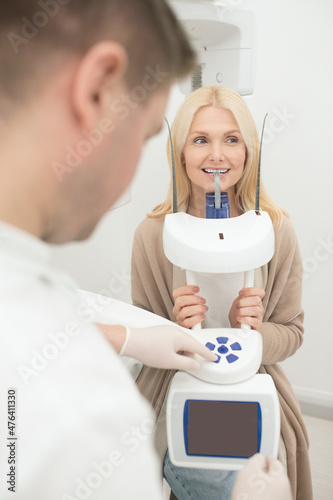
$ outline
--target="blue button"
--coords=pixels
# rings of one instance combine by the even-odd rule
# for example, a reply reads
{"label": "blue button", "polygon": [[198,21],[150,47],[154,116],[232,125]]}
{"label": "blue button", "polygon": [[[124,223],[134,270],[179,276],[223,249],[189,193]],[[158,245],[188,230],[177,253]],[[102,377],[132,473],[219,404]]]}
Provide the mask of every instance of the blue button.
{"label": "blue button", "polygon": [[221,358],[219,355],[215,355],[217,356],[217,360],[213,363],[219,363]]}
{"label": "blue button", "polygon": [[242,349],[241,345],[237,342],[234,343],[230,346],[232,350],[240,350],[238,351],[242,350]]}
{"label": "blue button", "polygon": [[226,354],[227,353],[229,349],[224,345],[222,345],[218,348],[218,352],[222,354]]}
{"label": "blue button", "polygon": [[228,354],[230,355],[226,356],[227,361],[230,363],[232,363],[239,359],[238,356],[237,356],[233,354]]}
{"label": "blue button", "polygon": [[216,339],[219,344],[226,344],[228,341],[229,340],[228,337],[220,337],[216,338]]}
{"label": "blue button", "polygon": [[207,342],[206,345],[207,348],[212,351],[215,349],[215,345],[210,342]]}

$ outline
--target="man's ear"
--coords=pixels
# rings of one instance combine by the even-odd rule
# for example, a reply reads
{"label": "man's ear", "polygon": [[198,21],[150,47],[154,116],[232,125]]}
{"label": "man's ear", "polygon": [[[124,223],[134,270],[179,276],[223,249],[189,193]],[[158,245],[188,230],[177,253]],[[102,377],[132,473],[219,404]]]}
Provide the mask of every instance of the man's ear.
{"label": "man's ear", "polygon": [[93,46],[80,60],[75,71],[72,83],[71,94],[71,101],[73,113],[81,128],[90,130],[96,125],[96,121],[107,115],[106,107],[110,100],[110,94],[112,94],[112,90],[117,88],[121,81],[126,71],[128,63],[128,58],[127,53],[123,46],[114,41],[103,41]]}

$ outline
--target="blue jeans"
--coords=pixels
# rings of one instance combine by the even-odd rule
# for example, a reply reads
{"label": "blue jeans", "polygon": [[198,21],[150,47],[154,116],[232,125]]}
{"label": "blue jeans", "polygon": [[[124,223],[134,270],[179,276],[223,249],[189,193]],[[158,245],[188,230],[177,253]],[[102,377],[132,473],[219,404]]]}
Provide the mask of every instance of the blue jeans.
{"label": "blue jeans", "polygon": [[229,471],[176,467],[171,463],[168,451],[167,450],[164,460],[164,476],[171,489],[179,500],[201,500],[205,499],[214,500],[231,500],[232,492],[237,475],[237,471]]}

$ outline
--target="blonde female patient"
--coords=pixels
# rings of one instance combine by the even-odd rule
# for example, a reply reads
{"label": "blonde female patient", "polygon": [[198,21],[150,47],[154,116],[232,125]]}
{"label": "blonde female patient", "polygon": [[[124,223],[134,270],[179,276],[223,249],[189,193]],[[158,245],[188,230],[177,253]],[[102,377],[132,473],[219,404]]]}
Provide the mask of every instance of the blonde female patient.
{"label": "blonde female patient", "polygon": [[[261,210],[267,211],[271,218],[275,233],[275,252],[271,262],[256,271],[254,287],[244,289],[226,285],[221,306],[224,310],[224,324],[209,324],[210,327],[239,327],[242,322],[261,333],[263,341],[263,357],[259,372],[271,374],[278,392],[281,414],[281,430],[279,457],[288,475],[294,500],[313,500],[308,452],[308,438],[296,397],[279,363],[295,353],[303,342],[303,311],[301,306],[302,264],[295,232],[286,212],[274,203],[261,185]],[[255,207],[256,180],[259,151],[259,142],[255,123],[243,99],[236,93],[224,87],[215,86],[198,89],[189,96],[178,111],[171,129],[175,160],[178,201],[178,209],[196,217],[206,218],[206,194],[215,190],[214,173],[219,171],[221,191],[228,193],[231,217],[236,217]],[[172,212],[172,181],[165,201],[159,205],[141,222],[135,233],[132,257],[132,296],[133,304],[189,328],[204,322],[209,313],[210,305],[195,284],[185,282],[185,272],[171,264],[163,254],[162,233],[165,215]],[[144,366],[137,379],[137,386],[153,406],[157,418],[156,443],[163,465],[163,473],[172,491],[172,497],[179,500],[190,499],[230,500],[237,475],[235,471],[217,471],[175,467],[170,461],[167,446],[165,423],[165,399],[174,371],[156,369]],[[170,144],[168,144],[169,163],[171,164]]]}

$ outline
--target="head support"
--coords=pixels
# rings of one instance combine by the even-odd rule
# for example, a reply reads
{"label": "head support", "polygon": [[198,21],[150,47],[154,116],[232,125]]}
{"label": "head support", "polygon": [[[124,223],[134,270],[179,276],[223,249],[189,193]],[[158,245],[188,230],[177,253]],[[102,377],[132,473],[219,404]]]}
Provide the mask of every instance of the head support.
{"label": "head support", "polygon": [[172,136],[168,120],[165,117],[165,120],[167,124],[170,141],[171,152],[172,160],[172,169],[173,189],[173,213],[177,213],[178,211],[177,191],[176,178],[175,166],[174,155],[174,151],[173,147]]}
{"label": "head support", "polygon": [[262,153],[263,139],[265,124],[268,113],[266,113],[263,124],[261,138],[259,156],[258,166],[257,177],[256,194],[255,211],[258,212],[260,211],[260,186],[261,166],[261,157]]}

